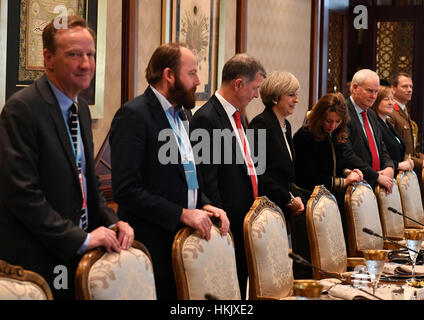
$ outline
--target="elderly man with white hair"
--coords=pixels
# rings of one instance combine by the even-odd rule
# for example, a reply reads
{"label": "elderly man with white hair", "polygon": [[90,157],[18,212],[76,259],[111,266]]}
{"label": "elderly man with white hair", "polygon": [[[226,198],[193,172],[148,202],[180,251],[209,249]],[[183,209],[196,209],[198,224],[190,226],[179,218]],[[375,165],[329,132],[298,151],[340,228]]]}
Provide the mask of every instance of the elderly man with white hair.
{"label": "elderly man with white hair", "polygon": [[382,185],[390,194],[393,186],[394,165],[388,153],[378,126],[377,120],[377,116],[374,111],[370,108],[376,99],[379,87],[379,77],[374,71],[367,69],[362,69],[355,73],[352,79],[351,86],[351,96],[345,101],[349,110],[351,120],[348,126],[349,132],[349,136],[344,148],[345,158],[348,159],[348,167],[360,169],[364,175],[364,179],[373,187],[377,184]]}

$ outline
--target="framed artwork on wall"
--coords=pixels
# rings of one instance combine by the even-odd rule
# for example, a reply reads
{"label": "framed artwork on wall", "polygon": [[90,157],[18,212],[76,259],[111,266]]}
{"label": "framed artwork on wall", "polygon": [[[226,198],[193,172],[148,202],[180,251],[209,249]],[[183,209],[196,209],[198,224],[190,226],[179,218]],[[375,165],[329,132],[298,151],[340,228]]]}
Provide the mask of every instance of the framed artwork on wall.
{"label": "framed artwork on wall", "polygon": [[[98,18],[104,19],[104,8],[98,7],[97,0],[22,0],[20,1],[8,1],[7,16],[7,43],[5,95],[5,101],[14,93],[31,84],[44,74],[44,65],[42,35],[43,29],[51,20],[63,15],[77,15],[86,19],[89,25],[97,34],[96,74],[91,83],[90,87],[79,94],[88,101],[93,118],[101,118],[103,114],[104,76],[105,37],[103,35],[103,29],[98,28]],[[99,5],[107,2],[99,1]],[[107,24],[103,19],[103,25]]]}
{"label": "framed artwork on wall", "polygon": [[219,0],[163,0],[162,3],[162,43],[171,41],[184,43],[196,55],[198,63],[198,72],[200,83],[196,92],[196,104],[200,105],[209,99],[216,89],[217,59],[218,48],[219,12]]}

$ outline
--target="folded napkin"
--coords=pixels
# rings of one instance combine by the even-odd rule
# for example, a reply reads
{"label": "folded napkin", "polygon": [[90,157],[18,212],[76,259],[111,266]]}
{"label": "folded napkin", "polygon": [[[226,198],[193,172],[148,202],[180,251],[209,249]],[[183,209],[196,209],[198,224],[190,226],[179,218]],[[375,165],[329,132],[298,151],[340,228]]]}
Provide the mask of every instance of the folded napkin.
{"label": "folded napkin", "polygon": [[[395,263],[392,263],[388,262],[390,263],[385,263],[383,271],[383,274],[388,275],[395,275],[393,276],[400,275],[412,275],[412,265],[408,265]],[[424,265],[416,265],[415,268],[415,275],[418,276],[424,276]]]}
{"label": "folded napkin", "polygon": [[[362,291],[349,285],[341,284],[341,281],[336,279],[324,279],[319,281],[323,286],[323,294],[329,295],[331,299],[338,300],[373,300],[374,298],[372,295],[372,288],[368,287],[362,290],[367,291],[365,292]],[[376,291],[375,295],[380,298],[384,300],[388,300],[392,299],[392,290],[400,288],[394,284],[385,284],[383,285],[379,285]],[[369,294],[365,293],[369,291]]]}

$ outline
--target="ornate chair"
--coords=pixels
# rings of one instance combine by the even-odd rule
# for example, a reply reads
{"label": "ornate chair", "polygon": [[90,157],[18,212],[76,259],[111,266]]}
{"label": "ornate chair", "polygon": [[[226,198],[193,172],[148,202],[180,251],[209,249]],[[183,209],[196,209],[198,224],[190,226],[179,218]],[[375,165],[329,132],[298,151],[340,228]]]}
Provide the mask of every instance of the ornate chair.
{"label": "ornate chair", "polygon": [[270,201],[266,196],[257,198],[246,216],[244,220],[244,238],[249,278],[249,298],[254,300],[259,299],[279,299],[287,297],[292,294],[293,284],[292,260],[288,257],[289,251],[289,244],[285,219],[280,208]]}
{"label": "ornate chair", "polygon": [[27,270],[26,270],[19,266],[12,265],[3,260],[0,260],[0,300],[53,300],[53,296],[48,284],[44,278],[37,273]]}
{"label": "ornate chair", "polygon": [[213,225],[211,231],[211,239],[208,241],[201,237],[198,232],[189,227],[182,228],[176,235],[173,242],[172,255],[173,266],[177,289],[178,299],[183,300],[204,300],[206,293],[221,300],[241,300],[240,289],[237,275],[233,236],[230,231],[226,236],[222,236],[217,226]]}
{"label": "ornate chair", "polygon": [[[340,275],[346,272],[348,267],[366,264],[362,258],[348,258],[347,255],[343,229],[341,221],[340,213],[337,202],[334,196],[326,189],[324,185],[318,185],[315,188],[307,204],[306,211],[306,219],[311,255],[311,260],[312,264],[328,272]],[[328,278],[328,275],[322,274],[319,270],[313,269],[314,279]]]}
{"label": "ornate chair", "polygon": [[115,252],[108,253],[105,249],[100,247],[85,253],[79,263],[76,273],[75,285],[76,287],[76,298],[80,300],[156,300],[156,292],[152,262],[149,252],[140,242],[134,241],[132,247],[128,250],[122,250],[119,254]]}
{"label": "ornate chair", "polygon": [[363,255],[361,250],[372,249],[383,249],[384,245],[384,240],[380,238],[373,236],[363,232],[363,228],[367,228],[380,235],[382,235],[382,228],[379,213],[377,200],[374,192],[371,186],[364,181],[349,186],[346,191],[345,198],[345,212],[347,216],[349,251],[349,256],[354,257],[362,257]]}
{"label": "ornate chair", "polygon": [[[399,188],[401,198],[402,208],[401,212],[405,215],[421,223],[424,223],[424,216],[423,207],[420,189],[418,179],[415,172],[413,170],[409,171],[399,171],[399,172],[396,178]],[[422,226],[404,217],[404,222],[405,228],[418,229],[424,228]]]}
{"label": "ornate chair", "polygon": [[[388,194],[384,188],[377,184],[375,188],[375,192],[378,204],[379,211],[382,228],[384,237],[394,240],[402,240],[404,236],[404,229],[405,229],[403,217],[387,209],[391,207],[398,211],[402,212],[402,206],[400,193],[398,185],[394,178],[394,183],[392,193]],[[397,247],[392,249],[398,249]]]}

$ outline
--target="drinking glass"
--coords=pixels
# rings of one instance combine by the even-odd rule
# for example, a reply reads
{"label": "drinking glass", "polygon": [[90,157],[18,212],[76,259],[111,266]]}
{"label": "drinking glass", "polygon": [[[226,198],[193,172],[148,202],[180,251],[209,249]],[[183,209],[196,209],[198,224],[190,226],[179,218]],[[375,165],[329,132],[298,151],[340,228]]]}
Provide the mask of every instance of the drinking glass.
{"label": "drinking glass", "polygon": [[368,273],[369,273],[372,286],[373,290],[374,297],[382,272],[384,268],[384,264],[387,257],[388,250],[372,249],[374,250],[362,250],[364,256],[367,268]]}
{"label": "drinking glass", "polygon": [[406,242],[406,246],[411,250],[407,250],[409,251],[409,255],[412,262],[412,280],[416,279],[415,278],[415,266],[417,257],[420,250],[424,235],[424,230],[420,229],[405,229],[404,235]]}

